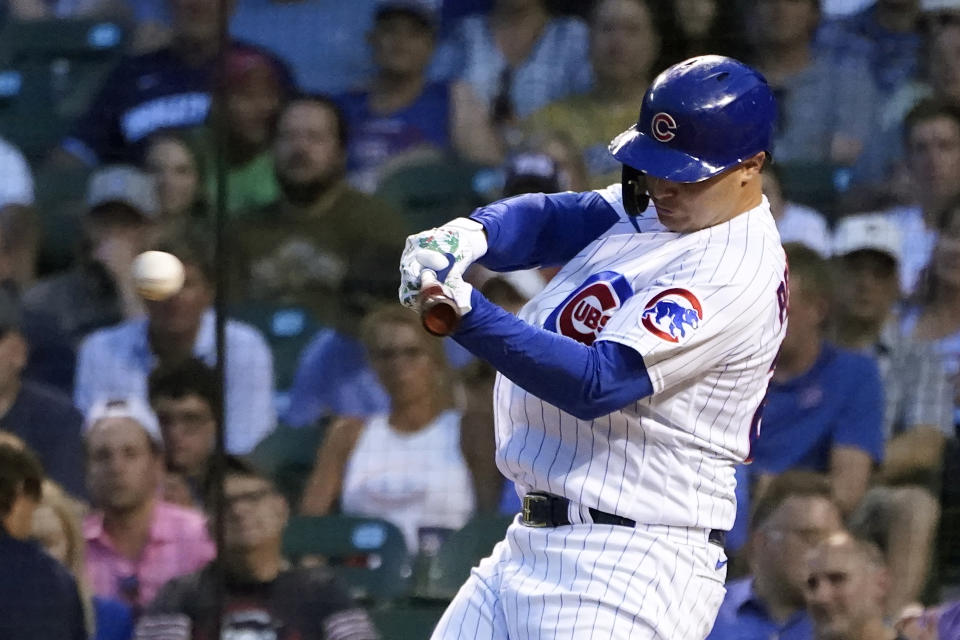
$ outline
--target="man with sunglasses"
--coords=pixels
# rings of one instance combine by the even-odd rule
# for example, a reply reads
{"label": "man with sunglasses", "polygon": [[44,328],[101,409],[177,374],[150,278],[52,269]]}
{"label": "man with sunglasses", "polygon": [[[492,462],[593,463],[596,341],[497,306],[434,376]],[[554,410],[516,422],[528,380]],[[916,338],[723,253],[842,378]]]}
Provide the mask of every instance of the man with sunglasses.
{"label": "man with sunglasses", "polygon": [[[221,556],[226,572],[226,600],[223,608],[222,637],[271,638],[278,640],[312,639],[337,640],[366,640],[376,638],[377,634],[369,618],[333,580],[330,571],[323,567],[293,568],[282,555],[282,536],[289,513],[288,505],[271,481],[245,460],[228,456],[224,462],[225,540]],[[213,566],[209,565],[198,572],[173,580],[164,587],[139,623],[135,635],[136,640],[198,640],[212,637],[218,611]]]}

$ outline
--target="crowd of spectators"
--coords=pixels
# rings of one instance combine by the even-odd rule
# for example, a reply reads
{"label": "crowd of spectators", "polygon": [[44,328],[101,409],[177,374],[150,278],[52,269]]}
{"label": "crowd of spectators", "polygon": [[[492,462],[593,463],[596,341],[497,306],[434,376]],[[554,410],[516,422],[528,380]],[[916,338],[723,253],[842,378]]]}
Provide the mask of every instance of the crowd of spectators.
{"label": "crowd of spectators", "polygon": [[[59,141],[38,149],[22,129],[8,127],[0,103],[0,519],[0,635],[4,638],[209,638],[215,627],[249,638],[374,638],[379,634],[368,614],[327,566],[295,566],[283,553],[284,530],[291,517],[346,515],[382,519],[397,526],[411,559],[429,553],[472,518],[517,513],[517,495],[495,466],[494,372],[453,343],[432,338],[396,302],[398,260],[406,235],[514,193],[599,188],[620,179],[606,144],[635,120],[643,94],[659,70],[695,54],[731,54],[762,70],[778,96],[780,114],[772,163],[763,184],[789,258],[789,324],[749,463],[737,468],[737,521],[727,540],[731,579],[712,639],[960,639],[960,495],[960,0],[228,0],[229,39],[221,53],[216,0],[9,0],[0,11],[0,69],[19,64],[1,35],[29,23],[115,23],[126,35],[124,52]],[[184,288],[167,300],[143,300],[137,293],[130,265],[146,249],[168,250],[186,266]],[[551,278],[550,269],[499,275],[476,268],[467,275],[493,301],[515,312]],[[218,379],[214,302],[218,284],[226,288],[224,380]],[[213,256],[215,211],[221,206],[226,220],[220,279]],[[212,522],[219,507],[227,527],[218,556]],[[216,622],[215,580],[223,575],[224,618]],[[214,454],[221,429],[228,456]]]}

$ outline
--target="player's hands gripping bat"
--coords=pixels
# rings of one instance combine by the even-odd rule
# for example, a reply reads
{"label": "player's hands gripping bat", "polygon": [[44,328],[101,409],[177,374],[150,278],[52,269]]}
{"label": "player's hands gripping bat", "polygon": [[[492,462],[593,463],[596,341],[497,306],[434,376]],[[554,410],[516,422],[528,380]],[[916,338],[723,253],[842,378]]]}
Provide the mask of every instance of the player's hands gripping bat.
{"label": "player's hands gripping bat", "polygon": [[[464,218],[458,218],[438,228],[431,229],[408,237],[400,263],[401,281],[399,296],[402,304],[422,313],[426,330],[436,334],[446,334],[453,330],[460,316],[470,311],[470,294],[473,288],[463,280],[462,276],[467,267],[486,252],[487,246],[485,233],[482,226],[475,221]],[[428,301],[427,308],[422,305]]]}

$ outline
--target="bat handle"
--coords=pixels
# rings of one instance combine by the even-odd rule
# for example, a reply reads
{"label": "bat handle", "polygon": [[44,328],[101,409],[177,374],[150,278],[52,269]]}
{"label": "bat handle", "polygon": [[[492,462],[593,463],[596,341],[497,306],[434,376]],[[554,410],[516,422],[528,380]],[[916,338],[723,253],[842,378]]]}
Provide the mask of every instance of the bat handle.
{"label": "bat handle", "polygon": [[454,333],[461,318],[460,309],[454,300],[445,294],[438,280],[434,271],[425,268],[421,274],[421,287],[418,299],[422,324],[426,331],[438,337],[444,337]]}

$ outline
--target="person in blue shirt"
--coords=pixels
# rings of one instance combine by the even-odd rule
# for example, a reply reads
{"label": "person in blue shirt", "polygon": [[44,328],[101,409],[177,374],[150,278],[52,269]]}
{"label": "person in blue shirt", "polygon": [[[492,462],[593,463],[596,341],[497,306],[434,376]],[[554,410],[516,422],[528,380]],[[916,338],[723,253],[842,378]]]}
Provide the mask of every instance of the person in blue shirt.
{"label": "person in blue shirt", "polygon": [[788,244],[786,249],[790,271],[789,291],[790,295],[788,327],[768,393],[758,440],[754,443],[751,473],[761,489],[771,476],[797,468],[828,474],[841,510],[847,515],[857,506],[866,491],[873,466],[881,461],[883,452],[883,388],[876,363],[869,357],[833,346],[823,340],[826,320],[831,311],[830,276],[826,262],[810,248]]}
{"label": "person in blue shirt", "polygon": [[833,500],[830,482],[822,475],[806,471],[789,471],[775,478],[756,502],[750,522],[750,576],[727,583],[725,597],[708,640],[808,640],[813,637],[812,625],[805,608],[804,591],[808,576],[806,554],[830,536],[843,530],[842,518],[837,503]]}
{"label": "person in blue shirt", "polygon": [[[201,126],[207,119],[211,109],[218,49],[218,3],[207,0],[180,2],[168,0],[172,29],[170,44],[154,51],[124,58],[110,74],[92,103],[54,153],[53,159],[61,165],[74,166],[80,163],[89,167],[114,162],[138,162],[150,135],[164,129],[188,129]],[[284,86],[293,86],[293,80],[285,64],[268,51],[234,42],[233,48],[249,48],[271,59],[282,74]]]}
{"label": "person in blue shirt", "polygon": [[348,149],[348,169],[353,185],[363,191],[373,192],[389,162],[415,150],[431,149],[442,153],[452,150],[460,157],[483,164],[498,164],[502,156],[501,144],[492,127],[485,106],[465,81],[428,81],[427,70],[434,53],[438,15],[424,0],[385,0],[379,4],[368,39],[376,69],[374,77],[363,87],[341,95],[336,99],[344,113],[350,133]]}

